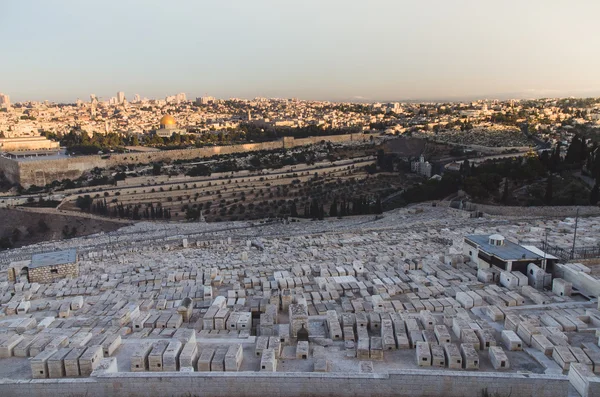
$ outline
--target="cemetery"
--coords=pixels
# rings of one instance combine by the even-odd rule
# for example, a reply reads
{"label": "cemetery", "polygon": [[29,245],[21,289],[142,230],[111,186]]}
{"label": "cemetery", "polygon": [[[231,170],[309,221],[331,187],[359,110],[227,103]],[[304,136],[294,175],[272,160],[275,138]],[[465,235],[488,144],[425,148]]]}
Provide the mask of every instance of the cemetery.
{"label": "cemetery", "polygon": [[[311,385],[314,396],[331,389],[335,395],[396,395],[515,395],[566,396],[573,392],[591,396],[597,389],[596,374],[600,373],[598,260],[566,261],[539,249],[541,240],[567,248],[572,242],[576,219],[530,216],[470,218],[467,211],[422,204],[385,213],[383,217],[359,216],[315,222],[138,223],[109,233],[29,246],[3,253],[0,259],[0,395],[36,395],[63,384],[74,396],[86,389],[90,395],[185,395],[200,387],[209,395],[297,395]],[[577,219],[577,244],[589,246],[600,244],[600,217]],[[76,270],[32,280],[31,264],[55,266],[60,263],[76,264]],[[529,256],[525,265],[502,250]],[[243,384],[258,385],[249,391]]]}

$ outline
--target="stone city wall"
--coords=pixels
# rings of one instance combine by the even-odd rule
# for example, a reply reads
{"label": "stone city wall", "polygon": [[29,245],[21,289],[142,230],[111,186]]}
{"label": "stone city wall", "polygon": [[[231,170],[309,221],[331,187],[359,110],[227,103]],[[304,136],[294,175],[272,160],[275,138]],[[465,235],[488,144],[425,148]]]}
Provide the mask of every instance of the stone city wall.
{"label": "stone city wall", "polygon": [[44,266],[36,268],[29,269],[29,282],[32,283],[36,282],[39,283],[49,283],[57,279],[68,278],[74,278],[78,277],[79,272],[79,268],[78,263],[74,263],[70,264],[65,264],[49,266]]}
{"label": "stone city wall", "polygon": [[96,167],[105,168],[119,165],[140,163],[145,164],[159,161],[188,160],[219,155],[296,147],[315,144],[322,141],[333,142],[367,141],[380,134],[346,134],[344,135],[337,135],[296,139],[292,137],[287,137],[281,140],[261,143],[254,143],[223,146],[214,146],[201,148],[140,153],[134,153],[114,154],[109,157],[97,155],[75,157],[60,159],[19,162],[11,159],[0,158],[0,170],[4,171],[8,180],[14,183],[20,183],[24,188],[32,185],[43,186],[55,180],[76,179],[85,172]]}
{"label": "stone city wall", "polygon": [[105,373],[83,379],[52,379],[20,380],[6,379],[0,380],[0,396],[44,397],[56,395],[98,397],[164,397],[195,396],[218,397],[268,397],[272,396],[293,397],[329,396],[334,397],[378,396],[417,397],[425,396],[466,397],[496,396],[501,397],[567,397],[569,382],[567,376],[555,375],[500,373],[484,373],[426,370],[407,370],[388,374],[300,373],[260,373],[256,372],[214,373]]}
{"label": "stone city wall", "polygon": [[60,159],[16,162],[19,169],[18,180],[10,180],[14,183],[20,183],[23,187],[28,187],[32,185],[43,186],[55,180],[71,179],[75,179],[82,175],[85,171],[90,170],[96,167],[102,168],[106,166],[107,162],[99,156],[84,156],[80,157],[75,157]]}
{"label": "stone city wall", "polygon": [[107,167],[135,163],[147,163],[160,161],[187,160],[198,158],[210,157],[216,155],[220,155],[266,150],[281,149],[283,146],[281,141],[272,141],[270,142],[245,144],[222,146],[213,146],[194,149],[174,150],[144,153],[129,153],[112,155],[107,161]]}

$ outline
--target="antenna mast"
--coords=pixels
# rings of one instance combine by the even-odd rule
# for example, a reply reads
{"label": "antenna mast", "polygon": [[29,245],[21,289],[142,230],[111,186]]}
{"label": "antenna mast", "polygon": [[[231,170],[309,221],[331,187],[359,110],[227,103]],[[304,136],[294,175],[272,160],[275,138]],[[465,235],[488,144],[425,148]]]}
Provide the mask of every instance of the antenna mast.
{"label": "antenna mast", "polygon": [[574,255],[575,249],[577,232],[578,222],[579,208],[577,208],[576,215],[575,225],[573,243],[572,248],[571,259],[574,259]]}

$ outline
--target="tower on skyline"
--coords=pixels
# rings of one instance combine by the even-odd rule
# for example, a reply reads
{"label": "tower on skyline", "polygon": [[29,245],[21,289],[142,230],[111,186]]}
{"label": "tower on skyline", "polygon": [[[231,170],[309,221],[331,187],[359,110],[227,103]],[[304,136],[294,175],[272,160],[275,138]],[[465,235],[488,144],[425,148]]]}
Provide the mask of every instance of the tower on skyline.
{"label": "tower on skyline", "polygon": [[6,94],[0,93],[0,108],[9,108],[10,106],[10,98],[8,94]]}

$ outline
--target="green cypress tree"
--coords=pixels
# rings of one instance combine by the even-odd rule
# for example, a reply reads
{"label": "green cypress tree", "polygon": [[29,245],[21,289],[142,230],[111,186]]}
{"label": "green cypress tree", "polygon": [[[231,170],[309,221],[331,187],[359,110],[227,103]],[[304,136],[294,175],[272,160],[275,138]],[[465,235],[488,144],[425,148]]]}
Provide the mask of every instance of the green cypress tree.
{"label": "green cypress tree", "polygon": [[505,177],[503,194],[501,199],[502,203],[506,204],[508,201],[508,196],[509,192],[508,189],[509,181],[507,177],[506,179]]}
{"label": "green cypress tree", "polygon": [[590,193],[590,204],[593,205],[597,205],[599,200],[600,200],[600,187],[599,183],[596,183]]}
{"label": "green cypress tree", "polygon": [[383,211],[382,206],[381,199],[382,198],[378,197],[375,206],[375,214],[382,214]]}
{"label": "green cypress tree", "polygon": [[336,217],[338,213],[337,208],[337,197],[336,199],[335,197],[330,206],[329,212],[329,216],[334,217]]}

